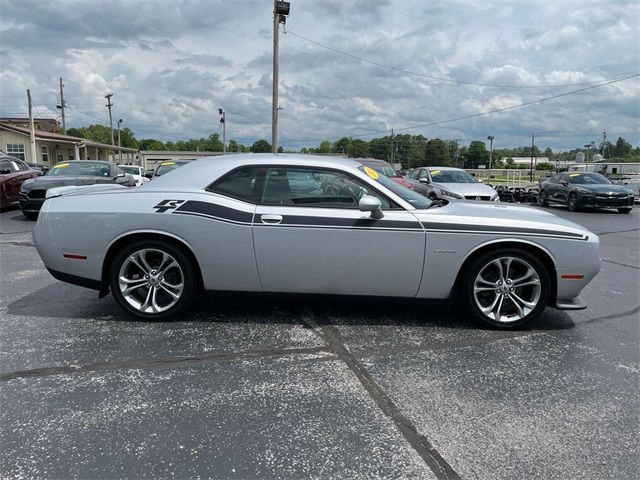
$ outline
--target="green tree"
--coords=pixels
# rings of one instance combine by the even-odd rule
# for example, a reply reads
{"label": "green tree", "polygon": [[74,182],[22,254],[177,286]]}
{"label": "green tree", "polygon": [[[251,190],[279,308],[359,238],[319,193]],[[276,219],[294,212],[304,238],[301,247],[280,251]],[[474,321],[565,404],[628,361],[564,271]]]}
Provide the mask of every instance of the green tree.
{"label": "green tree", "polygon": [[343,137],[334,143],[333,148],[333,152],[336,153],[341,153],[345,154],[348,152],[351,142],[351,138],[347,137]]}
{"label": "green tree", "polygon": [[161,142],[155,139],[142,139],[138,141],[138,148],[141,150],[168,150],[170,149]]}
{"label": "green tree", "polygon": [[271,144],[266,140],[262,139],[253,143],[250,149],[251,152],[256,153],[270,153],[272,149]]}
{"label": "green tree", "polygon": [[364,158],[368,157],[368,142],[364,141],[360,139],[355,139],[350,142],[348,152],[348,156],[352,158]]}
{"label": "green tree", "polygon": [[316,151],[317,153],[328,154],[332,153],[333,149],[333,147],[332,143],[328,140],[323,140]]}
{"label": "green tree", "polygon": [[616,142],[615,149],[615,157],[626,157],[631,155],[632,149],[632,145],[623,138],[619,137]]}
{"label": "green tree", "polygon": [[469,146],[466,162],[466,168],[478,168],[478,165],[488,165],[489,154],[487,150],[484,142],[480,141],[472,141]]}
{"label": "green tree", "polygon": [[427,140],[425,147],[425,157],[426,165],[432,166],[439,165],[441,166],[446,164],[449,156],[448,148],[444,141],[438,138]]}

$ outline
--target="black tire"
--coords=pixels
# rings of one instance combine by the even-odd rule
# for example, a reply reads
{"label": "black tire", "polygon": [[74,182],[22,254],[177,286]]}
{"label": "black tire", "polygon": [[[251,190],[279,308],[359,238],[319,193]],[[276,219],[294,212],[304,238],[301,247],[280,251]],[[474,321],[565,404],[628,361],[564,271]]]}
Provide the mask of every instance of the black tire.
{"label": "black tire", "polygon": [[32,220],[36,220],[38,217],[38,213],[36,212],[28,212],[22,211],[23,215],[28,219]]}
{"label": "black tire", "polygon": [[546,194],[544,191],[541,191],[538,196],[538,204],[541,206],[545,207],[549,205]]}
{"label": "black tire", "polygon": [[[461,299],[466,311],[472,315],[475,320],[487,326],[503,329],[514,329],[532,321],[540,315],[548,304],[550,296],[550,288],[551,282],[549,273],[543,263],[530,253],[520,249],[504,248],[480,255],[471,262],[464,271],[460,294]],[[505,319],[501,322],[503,311],[508,318],[510,311],[517,313],[515,305],[512,300],[507,299],[503,309],[499,311],[500,318],[497,320],[486,315],[477,303],[474,293],[476,279],[485,268],[497,259],[508,257],[524,262],[533,268],[539,280],[539,293],[536,305],[525,315],[515,319]],[[525,296],[527,287],[533,293],[536,286],[515,287],[515,293],[520,296]],[[512,262],[512,270],[517,278],[518,270],[514,266],[524,267],[524,265]],[[503,295],[494,293],[493,286],[487,294],[495,299]],[[501,288],[496,285],[496,289]]]}
{"label": "black tire", "polygon": [[[160,240],[142,240],[134,243],[117,254],[109,267],[109,283],[110,289],[118,305],[126,312],[135,318],[147,321],[163,321],[173,319],[184,313],[191,305],[196,293],[196,280],[194,267],[182,250],[171,243]],[[153,267],[154,256],[161,255],[155,252],[162,252],[172,256],[180,268],[167,273],[167,275],[181,275],[183,287],[175,304],[165,310],[156,312],[144,312],[131,305],[121,290],[119,278],[121,269],[124,263],[129,261],[129,257],[142,250],[149,250],[154,252],[148,264]],[[146,291],[150,295],[154,286],[142,285],[139,292],[140,302]],[[156,286],[158,294],[168,296],[166,289]],[[142,278],[138,281],[144,282]],[[164,278],[160,276],[160,281]]]}
{"label": "black tire", "polygon": [[569,211],[573,212],[577,210],[577,196],[575,193],[571,192],[568,197],[567,200],[567,206],[569,210]]}
{"label": "black tire", "polygon": [[632,211],[632,207],[622,207],[624,208],[619,208],[617,209],[618,213],[627,214],[631,212]]}

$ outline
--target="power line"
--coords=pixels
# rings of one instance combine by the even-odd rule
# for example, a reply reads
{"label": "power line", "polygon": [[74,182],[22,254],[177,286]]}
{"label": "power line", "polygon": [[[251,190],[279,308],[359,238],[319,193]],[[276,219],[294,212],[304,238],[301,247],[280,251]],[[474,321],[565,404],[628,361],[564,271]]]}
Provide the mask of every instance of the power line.
{"label": "power line", "polygon": [[[396,131],[404,131],[432,126],[440,125],[457,121],[464,120],[506,111],[544,102],[582,92],[612,84],[628,80],[640,76],[640,74],[634,74],[624,78],[612,80],[595,85],[550,96],[512,106],[460,117],[412,126],[399,128],[395,128]],[[375,135],[383,133],[388,133],[388,130],[379,131],[350,135],[350,137],[362,137],[371,135]],[[326,140],[324,139],[284,140],[280,143],[295,143],[317,141]],[[336,139],[345,138],[343,137],[332,137]]]}
{"label": "power line", "polygon": [[288,29],[283,33],[290,34],[316,46],[326,49],[335,53],[373,65],[390,70],[414,76],[445,82],[471,86],[491,87],[500,88],[545,88],[568,87],[572,87],[584,85],[593,85],[598,81],[586,82],[579,82],[567,84],[524,85],[502,84],[481,83],[464,81],[460,80],[436,76],[408,70],[384,64],[325,45]]}

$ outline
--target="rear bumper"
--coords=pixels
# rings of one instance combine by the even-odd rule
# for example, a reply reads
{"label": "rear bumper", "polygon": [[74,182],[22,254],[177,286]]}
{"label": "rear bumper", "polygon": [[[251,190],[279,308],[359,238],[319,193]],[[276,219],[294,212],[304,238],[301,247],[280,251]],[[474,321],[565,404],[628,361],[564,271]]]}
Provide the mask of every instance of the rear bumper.
{"label": "rear bumper", "polygon": [[47,269],[52,276],[58,280],[64,282],[95,290],[101,290],[101,283],[99,280],[95,280],[82,277],[62,272],[47,267]]}
{"label": "rear bumper", "polygon": [[582,310],[587,308],[587,303],[580,297],[578,296],[571,299],[558,299],[556,302],[555,308],[562,310]]}

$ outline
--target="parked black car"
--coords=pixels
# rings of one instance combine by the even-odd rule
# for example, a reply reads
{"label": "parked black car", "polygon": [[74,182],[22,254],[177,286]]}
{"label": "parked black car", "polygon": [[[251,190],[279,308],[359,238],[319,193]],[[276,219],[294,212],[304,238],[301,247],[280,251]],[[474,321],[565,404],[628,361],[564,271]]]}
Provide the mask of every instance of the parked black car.
{"label": "parked black car", "polygon": [[634,204],[634,198],[633,191],[626,187],[614,184],[601,174],[593,173],[566,172],[555,175],[545,182],[541,184],[538,199],[538,203],[543,206],[553,203],[565,204],[571,212],[581,207],[592,208],[616,208],[621,213],[630,213]]}
{"label": "parked black car", "polygon": [[131,175],[126,174],[116,165],[106,161],[86,161],[82,160],[59,163],[52,167],[45,175],[23,182],[20,191],[20,207],[24,215],[28,218],[35,218],[46,198],[46,191],[51,188],[66,186],[74,186],[115,183],[127,186],[135,186],[135,181]]}

